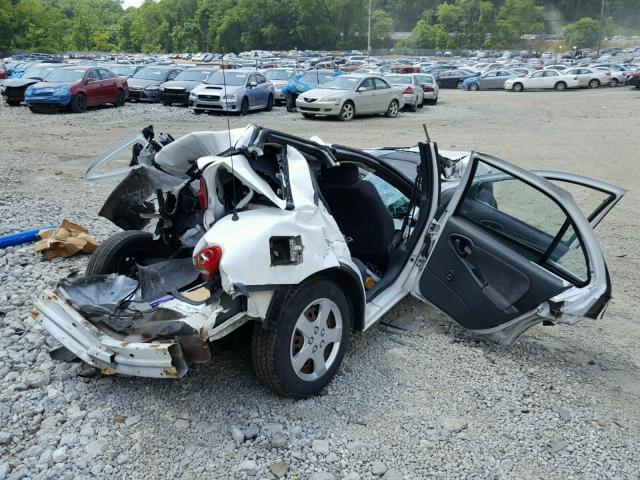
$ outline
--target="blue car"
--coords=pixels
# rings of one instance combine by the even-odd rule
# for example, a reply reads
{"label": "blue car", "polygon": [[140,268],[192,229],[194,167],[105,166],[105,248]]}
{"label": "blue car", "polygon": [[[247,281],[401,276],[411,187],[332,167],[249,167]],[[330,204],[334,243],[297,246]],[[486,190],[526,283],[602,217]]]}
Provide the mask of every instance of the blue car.
{"label": "blue car", "polygon": [[282,93],[285,98],[286,102],[287,111],[292,112],[296,110],[296,99],[300,94],[315,88],[336,76],[342,74],[341,70],[318,69],[313,69],[301,72],[292,76],[288,83],[282,89]]}
{"label": "blue car", "polygon": [[252,110],[261,110],[270,111],[274,105],[275,93],[273,84],[266,79],[264,75],[254,70],[238,70],[219,70],[208,77],[205,83],[197,86],[190,93],[188,106],[197,114],[205,112],[233,112],[245,115]]}

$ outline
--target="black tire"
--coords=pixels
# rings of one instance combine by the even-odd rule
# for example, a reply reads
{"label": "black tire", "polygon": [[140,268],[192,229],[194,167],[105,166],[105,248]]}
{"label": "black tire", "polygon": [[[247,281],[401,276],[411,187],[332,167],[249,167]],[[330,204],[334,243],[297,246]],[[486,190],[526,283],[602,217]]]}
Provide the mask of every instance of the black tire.
{"label": "black tire", "polygon": [[390,103],[387,110],[384,115],[388,118],[395,118],[398,116],[399,108],[399,104],[397,100],[393,99]]}
{"label": "black tire", "polygon": [[619,80],[616,78],[612,78],[609,83],[610,87],[617,87],[619,83]]}
{"label": "black tire", "polygon": [[194,109],[193,112],[196,115],[200,115],[204,112],[202,110],[198,110]]}
{"label": "black tire", "polygon": [[425,103],[429,105],[436,105],[438,100],[438,98],[434,98],[436,99],[429,99],[425,100]]}
{"label": "black tire", "polygon": [[457,90],[458,89],[461,89],[463,85],[463,81],[458,81],[456,85]]}
{"label": "black tire", "polygon": [[82,113],[86,112],[87,107],[86,102],[86,97],[83,93],[79,93],[73,97],[70,104],[71,110],[74,113]]}
{"label": "black tire", "polygon": [[[277,394],[298,399],[310,397],[318,393],[331,381],[339,367],[345,353],[351,328],[351,323],[349,302],[340,288],[331,281],[324,279],[315,279],[290,289],[281,307],[271,312],[264,323],[255,323],[252,336],[251,349],[252,363],[256,376],[261,383]],[[342,330],[339,344],[329,343],[323,347],[321,342],[319,348],[325,348],[322,352],[324,358],[333,358],[325,372],[316,379],[304,379],[299,376],[309,365],[315,372],[315,367],[312,357],[310,365],[306,361],[297,374],[293,366],[293,352],[296,347],[295,340],[300,334],[303,346],[307,344],[307,338],[301,335],[296,324],[307,308],[319,299],[330,299],[338,309],[342,322]],[[321,339],[320,334],[316,332],[316,342],[313,346],[315,352]],[[311,336],[308,343],[312,343],[315,339]]]}
{"label": "black tire", "polygon": [[266,107],[265,106],[265,111],[270,112],[268,111],[272,111],[274,103],[274,99],[272,95],[269,95]]}
{"label": "black tire", "polygon": [[249,112],[249,102],[247,97],[244,97],[242,100],[240,110],[240,115],[247,115]]}
{"label": "black tire", "polygon": [[161,103],[164,106],[171,106],[171,103],[164,100],[162,100]]}
{"label": "black tire", "polygon": [[122,90],[118,90],[116,96],[115,101],[114,103],[115,107],[121,107],[125,106],[126,100],[125,92]]}
{"label": "black tire", "polygon": [[12,107],[19,106],[20,106],[21,102],[20,100],[6,100],[7,104]]}
{"label": "black tire", "polygon": [[147,257],[168,258],[172,252],[169,247],[159,242],[154,242],[152,234],[144,231],[132,230],[117,233],[101,243],[91,256],[86,268],[86,277],[116,273],[129,276],[134,275],[136,263],[141,263],[142,258]]}
{"label": "black tire", "polygon": [[304,113],[303,111],[302,116],[305,118],[310,119],[315,118],[315,114],[308,113]]}
{"label": "black tire", "polygon": [[294,94],[288,93],[286,99],[286,106],[287,112],[295,112],[296,110],[296,106],[295,99],[293,95]]}
{"label": "black tire", "polygon": [[472,91],[478,91],[479,89],[479,84],[475,83],[473,83],[469,85],[469,90]]}
{"label": "black tire", "polygon": [[524,89],[524,87],[522,83],[518,82],[516,83],[514,83],[512,87],[512,91],[517,92],[522,92]]}
{"label": "black tire", "polygon": [[597,79],[591,79],[588,84],[588,87],[593,89],[595,88],[599,88],[600,86],[600,81]]}
{"label": "black tire", "polygon": [[564,82],[562,81],[555,83],[554,89],[557,91],[562,91],[566,90],[567,86],[568,85]]}
{"label": "black tire", "polygon": [[355,116],[355,108],[354,104],[350,101],[346,101],[342,106],[338,115],[338,119],[345,122],[353,120]]}

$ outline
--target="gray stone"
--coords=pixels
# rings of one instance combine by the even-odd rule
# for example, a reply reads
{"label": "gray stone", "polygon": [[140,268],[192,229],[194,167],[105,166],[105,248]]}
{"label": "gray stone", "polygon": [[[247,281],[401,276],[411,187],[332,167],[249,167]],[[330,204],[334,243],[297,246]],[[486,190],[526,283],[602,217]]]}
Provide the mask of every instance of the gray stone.
{"label": "gray stone", "polygon": [[250,424],[248,427],[243,430],[244,439],[247,440],[252,440],[256,438],[259,434],[259,430],[258,426],[254,424]]}
{"label": "gray stone", "polygon": [[559,406],[561,407],[556,407],[555,410],[558,414],[561,419],[566,422],[570,420],[571,420],[572,416],[570,411],[564,407]]}
{"label": "gray stone", "polygon": [[549,453],[554,454],[559,452],[563,450],[568,447],[569,443],[565,440],[561,440],[563,441],[554,442],[549,444],[547,450]]}
{"label": "gray stone", "polygon": [[10,468],[8,463],[4,462],[0,464],[0,480],[5,480],[10,472]]}
{"label": "gray stone", "polygon": [[140,417],[138,416],[133,415],[125,418],[124,423],[127,426],[132,426],[140,422]]}
{"label": "gray stone", "polygon": [[382,476],[382,480],[404,480],[404,476],[403,475],[399,470],[395,469],[390,469]]}
{"label": "gray stone", "polygon": [[327,455],[329,452],[329,442],[326,440],[314,440],[312,443],[312,449],[314,453],[321,455]]}
{"label": "gray stone", "polygon": [[38,373],[34,374],[28,375],[25,381],[26,386],[30,388],[38,388],[46,386],[50,383],[50,374],[43,374]]}
{"label": "gray stone", "polygon": [[278,432],[276,432],[271,439],[271,446],[274,448],[282,448],[286,446],[287,442],[286,438],[282,433]]}
{"label": "gray stone", "polygon": [[314,472],[309,478],[309,480],[335,480],[335,476],[333,474],[326,472]]}
{"label": "gray stone", "polygon": [[270,471],[275,477],[277,480],[285,476],[289,470],[290,466],[288,462],[280,461],[273,464],[269,467]]}
{"label": "gray stone", "polygon": [[468,424],[463,418],[453,417],[445,417],[442,423],[442,428],[446,431],[452,433],[458,433],[467,428]]}
{"label": "gray stone", "polygon": [[245,438],[244,435],[243,431],[238,427],[231,427],[230,431],[231,433],[232,438],[236,445],[239,446],[243,443]]}
{"label": "gray stone", "polygon": [[103,451],[102,444],[101,446],[100,442],[94,440],[87,444],[85,448],[86,453],[91,457],[94,457],[102,455]]}
{"label": "gray stone", "polygon": [[61,463],[65,461],[67,457],[67,451],[66,447],[63,447],[58,449],[53,452],[52,457],[53,462],[57,463]]}
{"label": "gray stone", "polygon": [[371,473],[376,476],[381,476],[385,474],[388,469],[386,465],[381,461],[380,460],[376,460],[372,463],[371,468]]}
{"label": "gray stone", "polygon": [[256,462],[252,460],[244,460],[239,464],[238,469],[248,475],[254,475],[257,473],[258,467]]}
{"label": "gray stone", "polygon": [[12,434],[10,432],[6,431],[0,431],[0,445],[8,445],[12,438]]}

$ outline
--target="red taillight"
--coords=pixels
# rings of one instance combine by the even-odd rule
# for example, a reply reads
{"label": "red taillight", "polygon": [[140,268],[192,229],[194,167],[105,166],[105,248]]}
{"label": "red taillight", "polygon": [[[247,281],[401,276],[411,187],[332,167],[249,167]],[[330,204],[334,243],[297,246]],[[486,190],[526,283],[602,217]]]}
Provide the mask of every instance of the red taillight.
{"label": "red taillight", "polygon": [[211,246],[203,249],[193,256],[195,270],[210,279],[219,273],[219,266],[222,253],[221,247],[217,246]]}
{"label": "red taillight", "polygon": [[403,94],[413,94],[414,92],[412,88],[413,87],[407,87],[403,92]]}
{"label": "red taillight", "polygon": [[208,198],[206,184],[204,178],[201,178],[200,181],[198,194],[198,198],[200,206],[202,210],[206,210],[208,207]]}

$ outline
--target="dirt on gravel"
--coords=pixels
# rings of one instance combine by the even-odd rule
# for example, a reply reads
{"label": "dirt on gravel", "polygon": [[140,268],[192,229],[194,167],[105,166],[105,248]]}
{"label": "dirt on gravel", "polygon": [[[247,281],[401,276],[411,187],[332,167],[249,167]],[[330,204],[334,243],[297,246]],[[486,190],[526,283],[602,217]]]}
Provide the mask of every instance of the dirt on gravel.
{"label": "dirt on gravel", "polygon": [[[306,119],[282,109],[227,119],[232,128],[254,123],[306,137],[319,136],[323,141],[357,147],[412,146],[423,138],[423,122],[441,149],[474,150],[494,155],[526,168],[564,170],[598,178],[629,189],[628,193],[597,229],[613,282],[614,296],[602,321],[585,320],[573,326],[533,327],[512,347],[498,347],[458,328],[433,308],[407,298],[389,313],[388,318],[424,318],[424,325],[418,334],[399,336],[379,327],[355,336],[338,375],[324,396],[301,402],[284,401],[264,391],[253,379],[245,352],[217,352],[211,366],[195,368],[186,378],[176,382],[124,378],[93,380],[76,395],[49,411],[46,405],[32,415],[64,415],[67,408],[102,412],[86,418],[104,441],[103,452],[87,459],[88,447],[82,444],[81,425],[65,420],[55,428],[79,432],[81,442],[65,451],[65,461],[47,461],[59,473],[64,465],[79,479],[91,471],[93,458],[103,458],[93,477],[153,478],[155,473],[198,477],[205,472],[212,478],[270,478],[269,465],[283,459],[302,480],[319,471],[358,474],[350,478],[374,478],[370,465],[376,458],[410,478],[636,478],[640,467],[640,289],[640,176],[639,123],[640,91],[621,87],[574,91],[529,93],[441,91],[440,103],[396,118],[368,117],[345,123],[327,119]],[[100,241],[116,229],[96,214],[113,185],[89,184],[81,178],[89,162],[111,145],[153,123],[155,130],[179,136],[196,130],[219,130],[227,127],[226,116],[195,115],[186,109],[128,103],[124,108],[102,108],[83,114],[38,115],[21,108],[0,107],[0,234],[55,223],[66,217],[88,227]],[[42,283],[53,284],[61,275],[84,268],[85,258],[33,264],[42,271],[27,292],[20,291],[18,270],[36,259],[19,266],[0,260],[0,277],[14,282],[0,295],[0,304],[22,299],[3,327],[18,342],[22,333],[8,320],[25,319]],[[39,442],[32,423],[17,405],[43,404],[5,380],[1,399],[11,410],[11,441],[0,446],[0,469],[13,476]],[[73,366],[55,364],[49,388],[66,392],[79,382]],[[262,433],[235,449],[228,430],[234,426],[244,428],[256,423]],[[37,369],[35,364],[3,362],[0,355],[0,377],[15,369],[14,383]],[[268,422],[281,424],[288,446],[276,449],[269,442]],[[143,418],[135,431],[129,424],[112,422],[115,416]],[[20,346],[42,360],[46,345]],[[315,446],[314,439],[328,440],[333,459]],[[36,462],[27,470],[33,478],[48,475]],[[164,447],[186,453],[164,458]],[[11,255],[29,258],[28,245]],[[54,435],[43,448],[59,448]],[[0,348],[14,349],[5,338]]]}

